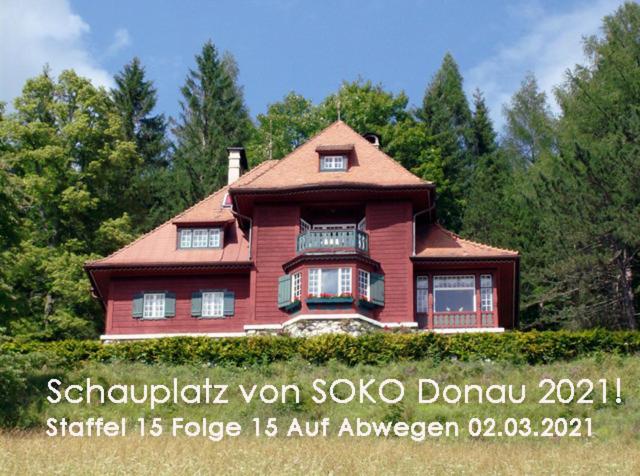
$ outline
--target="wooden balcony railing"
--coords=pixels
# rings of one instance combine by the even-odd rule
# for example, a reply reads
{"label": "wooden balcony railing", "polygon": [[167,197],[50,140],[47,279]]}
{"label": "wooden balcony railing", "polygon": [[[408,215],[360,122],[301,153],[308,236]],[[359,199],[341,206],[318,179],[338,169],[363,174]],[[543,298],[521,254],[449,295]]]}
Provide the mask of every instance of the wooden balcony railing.
{"label": "wooden balcony railing", "polygon": [[309,230],[298,235],[296,251],[300,253],[313,250],[321,251],[326,250],[351,249],[363,252],[368,252],[368,237],[367,233],[357,230]]}
{"label": "wooden balcony railing", "polygon": [[482,311],[484,312],[442,312],[434,313],[432,317],[434,329],[461,328],[494,327],[497,326],[495,312]]}

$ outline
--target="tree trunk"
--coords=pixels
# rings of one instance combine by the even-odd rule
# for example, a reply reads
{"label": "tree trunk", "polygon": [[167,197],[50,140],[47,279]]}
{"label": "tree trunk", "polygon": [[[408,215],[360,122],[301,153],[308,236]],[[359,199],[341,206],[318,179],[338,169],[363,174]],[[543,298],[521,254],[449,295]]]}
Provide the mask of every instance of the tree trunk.
{"label": "tree trunk", "polygon": [[620,302],[622,315],[620,317],[620,322],[626,327],[634,330],[638,328],[635,313],[633,282],[633,275],[629,250],[625,247],[619,255],[618,261],[619,265],[619,282]]}

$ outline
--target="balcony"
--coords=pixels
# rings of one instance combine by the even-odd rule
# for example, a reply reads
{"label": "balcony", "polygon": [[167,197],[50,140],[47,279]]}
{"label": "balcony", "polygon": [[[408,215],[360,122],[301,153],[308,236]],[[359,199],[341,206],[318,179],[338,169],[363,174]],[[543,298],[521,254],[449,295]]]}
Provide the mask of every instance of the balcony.
{"label": "balcony", "polygon": [[368,236],[365,232],[354,229],[346,229],[324,230],[310,229],[298,235],[296,249],[297,253],[315,252],[322,253],[326,252],[353,251],[368,253]]}

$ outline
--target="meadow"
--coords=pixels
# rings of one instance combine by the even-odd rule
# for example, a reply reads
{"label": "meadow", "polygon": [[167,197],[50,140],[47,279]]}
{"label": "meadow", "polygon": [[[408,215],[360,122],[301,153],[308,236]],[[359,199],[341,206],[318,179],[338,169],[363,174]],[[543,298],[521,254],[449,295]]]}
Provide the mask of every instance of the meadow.
{"label": "meadow", "polygon": [[[50,368],[31,378],[41,391],[37,397],[25,398],[12,428],[0,434],[0,471],[9,474],[221,474],[391,474],[583,474],[597,469],[600,474],[636,474],[640,473],[640,357],[599,354],[577,360],[535,365],[488,361],[425,361],[397,362],[384,365],[347,365],[333,361],[318,366],[299,359],[241,368],[220,366],[88,362],[65,370]],[[256,437],[250,433],[216,442],[203,437],[169,436],[139,438],[131,432],[125,437],[109,438],[46,437],[44,424],[47,418],[80,420],[100,416],[106,419],[162,418],[165,422],[176,416],[196,420],[204,418],[237,422],[250,429],[254,418],[276,418],[283,428],[294,418],[316,421],[326,416],[335,422],[346,417],[385,421],[456,421],[462,426],[471,418],[528,418],[537,423],[543,418],[592,418],[594,437],[472,437],[465,433],[457,438],[431,438],[418,443],[408,438],[338,438],[333,431],[328,437]],[[102,385],[168,383],[174,378],[193,384],[208,379],[229,385],[228,405],[166,403],[152,410],[147,405],[125,404],[51,404],[45,401],[46,378],[58,378],[66,384],[82,384],[88,378]],[[447,384],[495,384],[526,385],[530,395],[523,404],[447,403],[418,404],[416,379],[429,378]],[[340,378],[353,380],[394,378],[406,384],[406,394],[401,403],[314,403],[311,382],[318,377],[330,381]],[[616,404],[614,387],[609,387],[606,404],[596,397],[594,404],[562,403],[541,406],[537,401],[545,392],[536,383],[543,378],[579,380],[622,379],[622,401]],[[258,401],[244,403],[235,390],[239,384],[279,385],[295,383],[302,389],[300,401],[268,404]]]}

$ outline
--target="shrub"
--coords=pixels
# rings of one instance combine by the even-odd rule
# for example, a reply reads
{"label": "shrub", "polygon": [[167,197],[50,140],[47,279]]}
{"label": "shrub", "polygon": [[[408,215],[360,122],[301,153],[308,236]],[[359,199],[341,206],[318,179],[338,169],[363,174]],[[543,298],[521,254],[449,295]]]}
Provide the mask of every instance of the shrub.
{"label": "shrub", "polygon": [[356,337],[345,335],[325,335],[308,338],[296,338],[280,336],[261,336],[215,339],[203,337],[190,338],[184,337],[148,340],[105,345],[97,341],[70,340],[53,342],[0,342],[0,355],[39,353],[62,366],[89,360],[103,362],[121,361],[154,364],[187,364],[233,366],[252,366],[300,358],[316,365],[335,360],[350,365],[362,364],[379,365],[397,361],[429,359],[435,361],[449,359],[506,361],[519,364],[537,364],[577,358],[598,353],[632,354],[640,352],[640,332],[593,330],[587,331],[508,332],[503,334],[471,334],[441,335],[430,333],[399,334],[393,333],[374,333]]}

